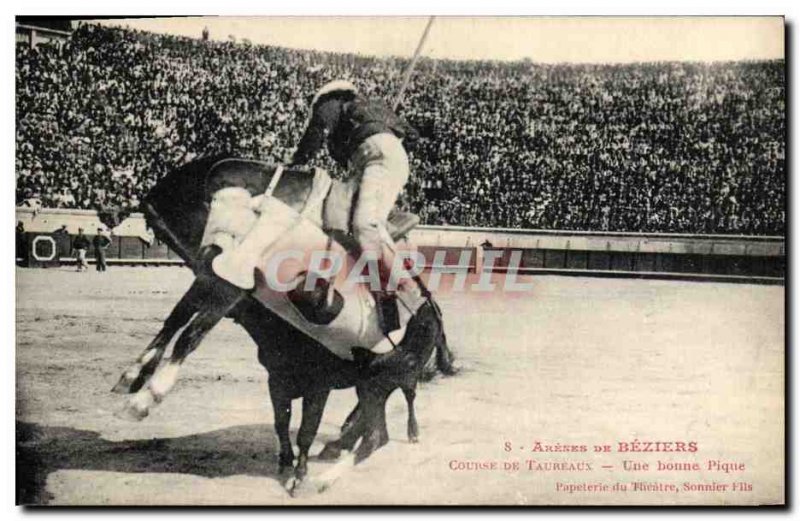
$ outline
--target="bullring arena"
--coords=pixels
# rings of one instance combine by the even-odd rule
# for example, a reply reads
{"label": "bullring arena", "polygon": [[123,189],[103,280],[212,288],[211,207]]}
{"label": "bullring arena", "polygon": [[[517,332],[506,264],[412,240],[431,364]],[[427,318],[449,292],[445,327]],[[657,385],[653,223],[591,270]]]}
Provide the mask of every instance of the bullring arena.
{"label": "bullring arena", "polygon": [[[785,505],[785,295],[787,244],[785,26],[783,17],[677,18],[429,18],[225,18],[78,20],[17,17],[15,54],[16,346],[16,503],[32,505]],[[157,333],[194,278],[186,262],[202,275],[213,248],[199,248],[211,198],[207,174],[224,158],[255,159],[274,168],[244,179],[251,214],[274,195],[283,172],[329,172],[334,179],[360,181],[348,208],[385,194],[363,182],[367,170],[353,172],[355,153],[369,138],[362,130],[389,135],[397,161],[376,161],[406,179],[395,208],[420,218],[408,237],[427,258],[426,269],[460,267],[471,285],[482,277],[482,260],[494,259],[485,271],[502,287],[511,274],[527,285],[525,291],[454,291],[452,272],[435,294],[458,372],[421,383],[415,398],[420,440],[407,439],[407,404],[397,392],[387,401],[388,443],[356,465],[350,452],[331,462],[317,457],[325,444],[336,439],[357,398],[353,389],[332,391],[301,486],[279,471],[279,449],[266,372],[258,362],[256,345],[240,326],[226,318],[186,360],[168,397],[147,387],[148,405],[160,401],[141,422],[118,417],[127,397],[110,391]],[[227,286],[208,276],[188,338],[230,310]],[[339,107],[327,152],[297,154],[319,115],[320,96]],[[308,371],[356,380],[361,368],[335,359]],[[341,126],[345,108],[366,103],[374,108],[351,130]],[[315,359],[313,350],[283,359],[271,368],[306,375],[295,361]],[[427,306],[419,338],[439,337],[433,306]],[[336,299],[315,299],[314,316],[324,316]],[[295,44],[279,36],[284,27],[311,40]],[[75,270],[87,256],[109,270]],[[300,403],[293,402],[292,439],[300,426]],[[290,202],[302,177],[286,175]],[[356,35],[382,35],[367,46]],[[324,40],[362,45],[343,50]],[[348,215],[339,228],[358,230]],[[255,334],[264,347],[274,339]]]}
{"label": "bullring arena", "polygon": [[[423,384],[416,399],[422,435],[418,445],[405,441],[405,404],[399,392],[387,404],[391,442],[361,464],[346,471],[330,488],[289,497],[277,472],[277,447],[264,370],[258,365],[254,342],[230,320],[219,325],[187,362],[175,391],[142,423],[128,423],[113,417],[123,398],[109,392],[123,369],[157,333],[164,317],[191,283],[191,271],[178,267],[112,267],[108,273],[78,273],[66,268],[17,270],[17,401],[22,501],[52,504],[435,504],[644,503],[699,503],[700,492],[642,492],[621,497],[592,492],[556,493],[557,483],[637,481],[636,474],[605,470],[599,465],[623,461],[590,453],[578,458],[596,464],[588,477],[571,472],[471,470],[478,463],[506,461],[505,442],[532,448],[535,443],[586,444],[641,440],[697,440],[701,447],[692,460],[719,459],[745,462],[747,480],[758,483],[753,492],[716,492],[719,501],[757,503],[780,501],[783,490],[783,447],[784,287],[763,285],[547,276],[521,277],[534,288],[523,296],[442,293],[439,298],[460,374]],[[333,391],[311,456],[332,439],[355,401],[354,390]],[[649,481],[730,482],[730,476],[676,472]],[[310,475],[321,475],[333,465],[311,459]],[[533,459],[564,461],[563,454],[532,454]],[[665,454],[664,460],[683,461],[682,454]]]}

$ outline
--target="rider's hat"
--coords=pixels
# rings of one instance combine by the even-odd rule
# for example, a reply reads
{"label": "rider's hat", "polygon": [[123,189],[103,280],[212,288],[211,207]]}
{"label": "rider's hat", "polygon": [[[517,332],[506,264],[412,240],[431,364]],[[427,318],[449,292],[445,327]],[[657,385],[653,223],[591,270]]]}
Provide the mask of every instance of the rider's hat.
{"label": "rider's hat", "polygon": [[352,82],[345,80],[335,80],[326,84],[317,91],[312,100],[311,107],[313,108],[322,96],[334,93],[345,93],[356,94],[357,90],[355,86]]}

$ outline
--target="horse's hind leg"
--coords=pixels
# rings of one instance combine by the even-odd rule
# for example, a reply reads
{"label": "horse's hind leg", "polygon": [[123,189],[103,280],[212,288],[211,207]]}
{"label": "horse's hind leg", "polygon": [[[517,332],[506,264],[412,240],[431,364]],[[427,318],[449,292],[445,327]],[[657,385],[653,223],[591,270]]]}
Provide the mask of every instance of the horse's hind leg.
{"label": "horse's hind leg", "polygon": [[417,443],[419,440],[419,429],[415,412],[416,382],[411,385],[401,387],[406,400],[408,411],[407,433],[409,442],[412,443]]}
{"label": "horse's hind leg", "polygon": [[128,402],[125,408],[121,413],[123,417],[140,420],[147,416],[151,408],[162,401],[165,396],[176,383],[180,367],[185,359],[199,344],[206,335],[243,297],[244,293],[228,285],[220,284],[209,293],[209,299],[181,334],[175,345],[170,361],[158,369],[145,387],[136,393]]}
{"label": "horse's hind leg", "polygon": [[162,359],[167,347],[174,336],[192,317],[198,311],[198,304],[203,292],[200,281],[196,280],[173,309],[158,334],[136,360],[122,375],[116,385],[112,388],[112,392],[123,394],[133,393],[137,392],[154,372]]}

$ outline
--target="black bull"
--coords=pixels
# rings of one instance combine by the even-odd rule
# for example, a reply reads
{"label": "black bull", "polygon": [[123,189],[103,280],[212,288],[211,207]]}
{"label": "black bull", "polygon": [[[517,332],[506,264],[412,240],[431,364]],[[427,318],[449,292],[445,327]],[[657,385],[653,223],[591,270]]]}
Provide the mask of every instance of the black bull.
{"label": "black bull", "polygon": [[[356,386],[359,403],[345,421],[340,439],[327,444],[320,458],[337,458],[343,449],[352,450],[358,440],[363,439],[355,454],[355,462],[360,461],[388,441],[385,414],[385,403],[391,393],[399,387],[403,390],[409,407],[408,434],[410,440],[417,441],[418,431],[414,410],[416,386],[435,347],[437,368],[445,374],[453,374],[452,354],[448,348],[442,327],[440,311],[433,300],[424,305],[410,323],[401,346],[410,356],[407,371],[363,377],[356,364],[339,358],[268,310],[248,294],[213,275],[210,266],[214,256],[220,253],[218,247],[199,248],[208,214],[208,195],[205,180],[207,171],[223,157],[211,157],[194,161],[162,178],[145,198],[142,208],[149,226],[153,229],[157,238],[166,243],[184,259],[196,275],[195,281],[167,318],[161,331],[137,360],[123,375],[113,391],[138,394],[128,402],[124,414],[140,419],[147,415],[149,408],[161,400],[174,382],[179,365],[197,346],[206,334],[224,317],[232,318],[246,330],[258,346],[258,361],[268,370],[270,394],[274,410],[275,427],[280,443],[279,467],[281,471],[293,465],[294,453],[289,436],[291,400],[303,398],[302,420],[297,440],[299,451],[294,480],[301,480],[306,474],[309,449],[315,437],[330,390]],[[159,364],[172,337],[188,323],[174,347],[170,361],[159,369]],[[168,384],[157,383],[167,367],[173,368]]]}

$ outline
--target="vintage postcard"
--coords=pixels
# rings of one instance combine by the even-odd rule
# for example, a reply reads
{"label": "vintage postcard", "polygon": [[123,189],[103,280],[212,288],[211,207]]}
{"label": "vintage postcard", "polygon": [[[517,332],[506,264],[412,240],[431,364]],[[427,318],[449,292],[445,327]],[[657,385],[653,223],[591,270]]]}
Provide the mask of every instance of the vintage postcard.
{"label": "vintage postcard", "polygon": [[786,97],[785,20],[781,17],[254,17],[91,18],[20,16],[16,18],[16,502],[21,505],[231,506],[384,505],[461,506],[639,505],[774,506],[786,504]]}

